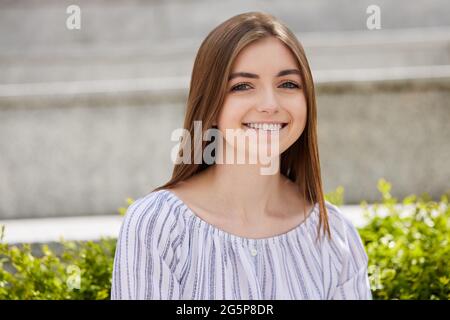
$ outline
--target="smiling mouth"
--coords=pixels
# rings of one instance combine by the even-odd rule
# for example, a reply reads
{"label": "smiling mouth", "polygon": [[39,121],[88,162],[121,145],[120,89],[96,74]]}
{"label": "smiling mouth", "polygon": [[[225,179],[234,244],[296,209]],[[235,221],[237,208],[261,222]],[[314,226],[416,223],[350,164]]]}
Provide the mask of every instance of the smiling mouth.
{"label": "smiling mouth", "polygon": [[249,129],[257,130],[272,131],[278,131],[282,129],[287,126],[288,123],[242,123],[242,125]]}

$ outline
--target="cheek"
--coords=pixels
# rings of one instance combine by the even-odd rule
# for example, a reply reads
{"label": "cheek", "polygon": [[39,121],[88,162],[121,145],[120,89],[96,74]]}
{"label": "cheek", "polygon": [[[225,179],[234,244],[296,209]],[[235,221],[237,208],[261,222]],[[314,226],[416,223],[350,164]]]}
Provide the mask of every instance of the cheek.
{"label": "cheek", "polygon": [[306,122],[307,116],[307,109],[306,104],[302,104],[301,107],[296,110],[296,119],[300,120],[298,121],[297,121],[299,125],[304,126]]}
{"label": "cheek", "polygon": [[219,128],[233,128],[240,127],[242,121],[247,111],[245,105],[241,103],[236,103],[229,102],[224,104],[218,118],[218,122]]}
{"label": "cheek", "polygon": [[299,104],[293,105],[289,108],[288,112],[291,114],[292,120],[292,129],[293,133],[297,136],[301,135],[306,125],[307,117],[307,107],[305,99],[303,98]]}

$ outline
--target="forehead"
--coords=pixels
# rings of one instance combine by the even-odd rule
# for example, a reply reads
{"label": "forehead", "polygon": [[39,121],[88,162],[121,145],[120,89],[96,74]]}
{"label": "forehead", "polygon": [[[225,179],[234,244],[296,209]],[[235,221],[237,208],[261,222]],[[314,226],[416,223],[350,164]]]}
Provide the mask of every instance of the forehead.
{"label": "forehead", "polygon": [[288,47],[280,40],[274,37],[267,37],[251,43],[241,50],[241,51],[236,58],[233,64],[232,71],[253,71],[274,70],[298,67],[298,63],[294,55]]}

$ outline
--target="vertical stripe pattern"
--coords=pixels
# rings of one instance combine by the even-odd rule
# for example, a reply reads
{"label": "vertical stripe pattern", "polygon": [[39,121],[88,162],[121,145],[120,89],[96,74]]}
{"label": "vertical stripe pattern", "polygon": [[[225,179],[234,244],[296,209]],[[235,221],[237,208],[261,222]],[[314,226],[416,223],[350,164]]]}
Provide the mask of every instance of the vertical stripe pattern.
{"label": "vertical stripe pattern", "polygon": [[319,212],[318,203],[314,206],[305,221],[288,232],[268,238],[253,239],[241,237],[227,232],[209,223],[198,216],[170,190],[160,190],[138,199],[128,208],[119,233],[113,267],[111,299],[165,299],[227,300],[242,299],[248,300],[305,299],[372,299],[367,272],[368,258],[357,230],[342,214],[339,208],[325,201],[333,239],[322,237],[320,241],[316,241]]}

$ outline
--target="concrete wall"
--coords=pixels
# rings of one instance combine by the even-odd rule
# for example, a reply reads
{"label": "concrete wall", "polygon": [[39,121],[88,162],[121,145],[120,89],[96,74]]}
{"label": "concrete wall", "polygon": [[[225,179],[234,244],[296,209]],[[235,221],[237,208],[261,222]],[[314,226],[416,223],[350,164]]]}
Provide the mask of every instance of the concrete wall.
{"label": "concrete wall", "polygon": [[378,178],[384,177],[393,184],[393,195],[401,199],[410,194],[419,194],[427,191],[434,199],[438,199],[445,191],[450,191],[450,78],[433,80],[388,81],[347,84],[343,83],[319,86],[318,98],[320,155],[323,166],[323,177],[326,189],[331,190],[342,184],[345,189],[345,199],[350,203],[356,203],[363,199],[370,202],[381,199],[376,188]]}

